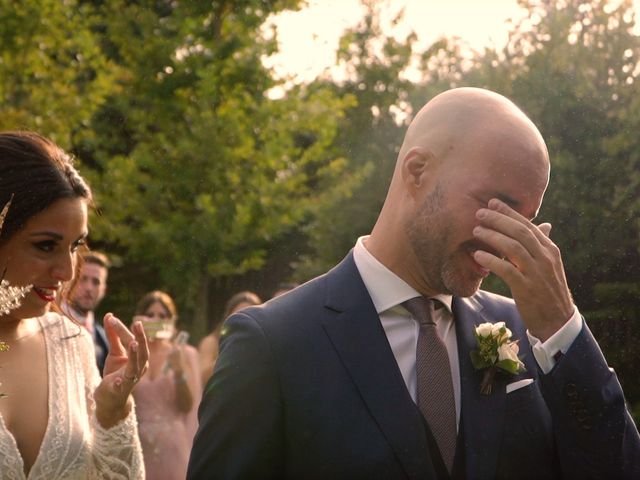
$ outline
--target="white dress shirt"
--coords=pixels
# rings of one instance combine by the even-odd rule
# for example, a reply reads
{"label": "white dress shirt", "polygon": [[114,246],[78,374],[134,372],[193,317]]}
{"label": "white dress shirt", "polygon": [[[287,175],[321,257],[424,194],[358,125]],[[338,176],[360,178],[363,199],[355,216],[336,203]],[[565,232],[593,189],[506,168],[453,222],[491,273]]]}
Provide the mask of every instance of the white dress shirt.
{"label": "white dress shirt", "polygon": [[[353,253],[355,263],[375,307],[405,383],[412,398],[416,402],[416,351],[419,328],[419,324],[402,305],[402,303],[421,294],[377,260],[364,246],[368,236],[364,236],[357,240]],[[554,355],[560,350],[564,355],[583,327],[579,311],[574,307],[574,315],[564,326],[544,343],[527,332],[535,359],[544,373],[548,373],[555,365]],[[452,295],[438,295],[434,297],[446,307],[435,311],[435,321],[437,330],[447,349],[450,363],[456,407],[456,416],[459,424],[461,402],[460,375],[455,324],[451,310]]]}

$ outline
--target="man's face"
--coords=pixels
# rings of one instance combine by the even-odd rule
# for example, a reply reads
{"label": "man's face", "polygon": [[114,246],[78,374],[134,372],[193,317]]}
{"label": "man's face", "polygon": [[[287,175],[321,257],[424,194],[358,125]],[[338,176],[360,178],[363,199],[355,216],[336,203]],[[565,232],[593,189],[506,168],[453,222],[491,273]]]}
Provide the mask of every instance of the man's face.
{"label": "man's face", "polygon": [[466,156],[460,161],[451,158],[439,176],[435,187],[429,191],[406,226],[409,241],[418,259],[421,277],[432,291],[463,297],[471,296],[477,291],[488,272],[475,262],[472,254],[477,250],[484,250],[499,256],[499,252],[495,252],[474,238],[472,231],[479,223],[475,216],[478,209],[486,207],[490,199],[498,198],[529,219],[536,217],[547,184],[548,170],[544,157],[531,158],[523,155],[522,150],[506,141],[497,148],[482,146],[472,151],[461,151]]}
{"label": "man's face", "polygon": [[107,281],[107,269],[99,265],[92,263],[85,263],[82,267],[78,281],[71,300],[73,307],[83,314],[94,311],[106,293]]}

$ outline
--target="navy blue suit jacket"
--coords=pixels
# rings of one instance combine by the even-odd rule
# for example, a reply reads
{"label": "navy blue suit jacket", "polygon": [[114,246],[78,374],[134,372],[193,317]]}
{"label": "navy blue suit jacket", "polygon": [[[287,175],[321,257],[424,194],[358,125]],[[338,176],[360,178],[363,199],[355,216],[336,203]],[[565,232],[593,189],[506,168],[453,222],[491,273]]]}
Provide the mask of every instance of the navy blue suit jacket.
{"label": "navy blue suit jacket", "polygon": [[109,350],[109,344],[107,338],[106,333],[102,325],[100,325],[96,322],[94,325],[94,344],[96,347],[96,361],[101,377],[103,374],[104,366]]}
{"label": "navy blue suit jacket", "polygon": [[[430,433],[406,387],[374,307],[351,255],[329,273],[263,305],[243,310],[229,318],[215,371],[206,389],[199,411],[200,422],[189,464],[188,479],[283,478],[304,479],[438,479],[438,462],[429,446]],[[531,353],[523,325],[512,300],[481,291],[469,299],[453,299],[460,364],[462,405],[457,461],[464,459],[462,476],[472,479],[522,478],[640,478],[640,437],[627,411],[621,388],[586,325],[568,352],[548,375],[541,374]],[[491,396],[480,395],[481,372],[473,370],[468,352],[476,348],[474,326],[483,322],[505,321],[520,343],[527,371],[519,376],[497,376]],[[531,384],[506,395],[506,384],[524,378],[535,379]]]}

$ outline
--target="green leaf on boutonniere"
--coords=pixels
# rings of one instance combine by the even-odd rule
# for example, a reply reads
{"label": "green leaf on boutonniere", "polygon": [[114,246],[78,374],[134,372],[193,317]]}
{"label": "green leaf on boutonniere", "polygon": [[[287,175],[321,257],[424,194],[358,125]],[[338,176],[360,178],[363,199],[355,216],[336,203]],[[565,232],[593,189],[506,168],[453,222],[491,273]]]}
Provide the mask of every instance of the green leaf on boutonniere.
{"label": "green leaf on boutonniere", "polygon": [[479,370],[490,367],[492,363],[488,361],[476,350],[470,352],[470,355],[473,366],[476,370]]}
{"label": "green leaf on boutonniere", "polygon": [[496,365],[500,369],[512,374],[516,374],[524,371],[524,367],[521,367],[521,364],[515,361],[508,359],[504,359],[497,362]]}

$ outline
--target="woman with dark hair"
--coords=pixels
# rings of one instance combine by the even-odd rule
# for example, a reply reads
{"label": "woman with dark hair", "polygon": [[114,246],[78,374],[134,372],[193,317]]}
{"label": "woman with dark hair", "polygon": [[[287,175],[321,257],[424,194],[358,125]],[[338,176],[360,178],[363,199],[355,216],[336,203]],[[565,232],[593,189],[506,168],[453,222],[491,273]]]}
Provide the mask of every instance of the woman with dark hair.
{"label": "woman with dark hair", "polygon": [[201,385],[197,354],[195,348],[187,344],[184,332],[176,333],[177,312],[173,299],[167,293],[160,291],[152,291],[142,297],[137,306],[135,320],[140,318],[149,341],[149,372],[134,389],[133,393],[136,403],[140,437],[143,451],[147,479],[181,480],[185,478],[190,451],[197,426],[197,409],[201,395]]}
{"label": "woman with dark hair", "polygon": [[111,347],[102,380],[96,366],[92,340],[86,330],[59,313],[59,305],[64,299],[66,287],[74,276],[78,251],[84,244],[87,236],[87,211],[92,192],[74,168],[71,158],[53,143],[37,134],[28,132],[0,132],[0,205],[9,205],[0,234],[0,272],[4,272],[0,298],[11,288],[21,288],[26,294],[17,303],[0,305],[0,338],[9,348],[0,353],[0,447],[0,479],[71,479],[144,478],[144,470],[131,391],[147,367],[148,350],[142,324],[134,324],[131,332],[112,314],[105,315],[104,324]]}
{"label": "woman with dark hair", "polygon": [[220,338],[223,333],[223,328],[224,320],[233,313],[249,306],[259,305],[263,302],[258,295],[250,291],[242,291],[233,295],[226,303],[224,312],[219,322],[214,326],[213,331],[202,339],[198,347],[202,380],[202,385],[206,385],[213,372],[217,358]]}

